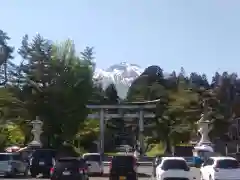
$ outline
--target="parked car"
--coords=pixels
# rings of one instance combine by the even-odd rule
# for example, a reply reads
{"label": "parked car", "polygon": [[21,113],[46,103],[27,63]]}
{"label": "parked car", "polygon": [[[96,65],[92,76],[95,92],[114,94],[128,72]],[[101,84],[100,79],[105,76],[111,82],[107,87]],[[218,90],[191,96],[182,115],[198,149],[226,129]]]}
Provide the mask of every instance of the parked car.
{"label": "parked car", "polygon": [[121,155],[113,156],[111,161],[110,164],[109,180],[136,180],[138,179],[137,170],[137,164],[136,159],[133,155],[129,155],[125,154],[127,155]]}
{"label": "parked car", "polygon": [[87,180],[89,179],[88,174],[88,166],[85,162],[85,160],[81,158],[71,157],[65,157],[57,160],[55,166],[50,169],[50,176],[51,180]]}
{"label": "parked car", "polygon": [[231,180],[239,180],[240,174],[240,170],[238,161],[235,158],[231,157],[227,157],[221,156],[223,157],[211,157],[203,163],[201,168],[200,169],[201,179],[208,180],[224,179]]}
{"label": "parked car", "polygon": [[23,160],[20,155],[19,153],[0,153],[0,174],[5,176],[8,177],[14,177],[18,175],[22,175],[26,177],[28,174],[28,163],[24,161]]}
{"label": "parked car", "polygon": [[82,154],[84,155],[82,156],[84,160],[85,160],[88,165],[89,163],[88,170],[88,171],[90,175],[97,175],[102,176],[104,173],[104,167],[101,155],[99,154],[101,153],[84,153],[86,154]]}
{"label": "parked car", "polygon": [[54,166],[55,162],[55,157],[56,153],[55,150],[49,149],[36,149],[32,154],[30,158],[29,166],[30,172],[32,177],[36,177],[39,174],[43,174],[44,177],[50,177],[50,169]]}
{"label": "parked car", "polygon": [[156,171],[156,178],[157,180],[176,179],[187,180],[191,180],[192,178],[192,176],[190,172],[190,169],[187,164],[186,160],[182,157],[162,157],[162,159],[161,163],[157,166]]}

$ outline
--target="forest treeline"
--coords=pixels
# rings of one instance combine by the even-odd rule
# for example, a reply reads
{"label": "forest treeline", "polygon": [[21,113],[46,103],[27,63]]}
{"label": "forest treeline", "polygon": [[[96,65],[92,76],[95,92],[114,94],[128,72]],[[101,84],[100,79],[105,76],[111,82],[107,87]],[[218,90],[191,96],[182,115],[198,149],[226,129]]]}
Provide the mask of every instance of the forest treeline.
{"label": "forest treeline", "polygon": [[[187,76],[182,66],[180,73],[173,72],[168,74],[158,65],[149,67],[134,81],[129,89],[125,99],[120,99],[113,83],[104,90],[99,80],[93,78],[95,67],[95,53],[93,47],[87,47],[81,52],[76,51],[73,41],[67,40],[61,43],[55,43],[37,34],[33,39],[29,40],[28,35],[23,35],[21,47],[18,49],[9,45],[10,37],[4,31],[0,31],[0,44],[1,48],[0,61],[1,65],[0,74],[0,81],[1,85],[0,92],[1,126],[0,143],[2,147],[12,144],[17,144],[24,145],[31,141],[31,126],[30,122],[39,116],[43,122],[43,129],[42,140],[45,146],[49,146],[56,147],[66,141],[71,142],[77,139],[83,148],[87,149],[91,147],[93,141],[98,140],[99,134],[99,120],[86,118],[90,111],[85,106],[90,103],[105,104],[117,104],[123,102],[142,101],[160,99],[156,109],[152,110],[156,114],[156,118],[152,119],[145,119],[145,125],[150,121],[155,125],[145,129],[145,140],[147,144],[163,142],[167,150],[173,145],[183,141],[186,142],[195,137],[197,133],[197,127],[196,123],[200,118],[203,108],[202,102],[206,102],[213,130],[210,134],[211,138],[237,138],[237,133],[231,133],[237,129],[232,126],[240,115],[240,80],[236,73],[229,72],[215,73],[210,81],[208,81],[206,75],[194,71]],[[112,146],[113,141],[111,139],[113,134],[120,133],[126,127],[125,120],[113,120],[108,121],[106,128],[106,147]],[[17,53],[21,57],[17,64],[14,55],[12,55]],[[133,130],[129,135],[133,137],[137,134]],[[132,122],[138,121],[132,118]]]}

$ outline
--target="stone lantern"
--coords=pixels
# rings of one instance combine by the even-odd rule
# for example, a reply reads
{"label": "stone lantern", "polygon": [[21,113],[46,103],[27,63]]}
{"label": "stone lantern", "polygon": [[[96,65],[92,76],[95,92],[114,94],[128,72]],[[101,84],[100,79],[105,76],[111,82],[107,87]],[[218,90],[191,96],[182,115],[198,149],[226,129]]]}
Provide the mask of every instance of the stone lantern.
{"label": "stone lantern", "polygon": [[213,126],[209,124],[211,123],[209,119],[208,120],[209,116],[208,107],[205,102],[203,104],[204,108],[204,112],[201,116],[200,120],[197,123],[198,127],[198,131],[201,135],[200,142],[199,140],[198,145],[212,145],[212,141],[211,143],[209,136],[209,132],[212,130]]}
{"label": "stone lantern", "polygon": [[43,131],[42,132],[42,127],[43,123],[39,118],[37,115],[36,120],[34,120],[31,122],[32,126],[32,131],[31,131],[33,135],[33,138],[32,143],[31,141],[29,145],[32,146],[41,147],[42,145],[41,140],[40,138]]}

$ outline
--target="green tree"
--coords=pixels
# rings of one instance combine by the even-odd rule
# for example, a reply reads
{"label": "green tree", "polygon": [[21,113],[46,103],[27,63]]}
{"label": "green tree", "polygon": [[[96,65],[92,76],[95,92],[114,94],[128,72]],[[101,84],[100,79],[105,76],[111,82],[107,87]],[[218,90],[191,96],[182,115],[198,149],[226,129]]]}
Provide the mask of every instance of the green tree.
{"label": "green tree", "polygon": [[13,59],[12,52],[13,54],[14,48],[8,45],[8,40],[9,42],[10,38],[7,34],[7,33],[1,30],[0,31],[0,84],[1,86],[6,84],[8,80],[8,66],[12,64],[11,60]]}
{"label": "green tree", "polygon": [[28,41],[28,37],[26,35],[23,39],[22,46],[19,51],[22,57],[26,61],[16,68],[21,72],[16,74],[16,78],[17,80],[21,79],[21,83],[11,82],[21,93],[15,94],[25,103],[25,107],[29,112],[32,119],[36,116],[40,116],[44,123],[43,130],[44,128],[43,139],[45,144],[54,146],[61,145],[63,141],[65,141],[73,139],[78,131],[79,127],[84,121],[86,118],[88,111],[85,107],[92,93],[92,89],[93,85],[92,78],[93,73],[90,65],[91,63],[81,59],[76,54],[74,44],[68,40],[62,44],[52,45],[50,42],[39,35],[37,35],[30,44]]}
{"label": "green tree", "polygon": [[95,60],[94,53],[95,55],[94,48],[95,47],[89,47],[87,46],[83,51],[82,53],[81,51],[81,59],[85,61],[85,62],[89,62],[93,69],[93,71],[95,71],[95,67],[96,65],[94,61]]}
{"label": "green tree", "polygon": [[[188,90],[188,80],[185,76],[183,68],[179,76],[177,77],[174,72],[168,80],[164,78],[161,68],[153,66],[146,69],[142,75],[133,83],[129,90],[128,97],[131,100],[135,98],[142,99],[142,101],[147,100],[151,100],[160,99],[160,103],[157,105],[155,123],[156,125],[153,127],[151,132],[156,132],[151,134],[150,133],[151,138],[148,138],[149,143],[158,143],[163,142],[165,145],[165,151],[170,152],[171,150],[171,146],[182,141],[188,141],[190,136],[190,130],[194,125],[197,119],[193,117],[196,116],[198,106],[197,102],[198,98],[198,94]],[[144,122],[147,124],[149,122]]]}

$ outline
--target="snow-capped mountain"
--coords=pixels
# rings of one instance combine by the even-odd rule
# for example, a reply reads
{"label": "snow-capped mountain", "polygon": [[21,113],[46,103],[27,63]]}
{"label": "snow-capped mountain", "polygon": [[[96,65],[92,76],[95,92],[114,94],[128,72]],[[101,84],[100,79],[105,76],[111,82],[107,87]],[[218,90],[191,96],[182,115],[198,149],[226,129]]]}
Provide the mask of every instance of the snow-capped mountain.
{"label": "snow-capped mountain", "polygon": [[144,69],[143,69],[139,66],[135,64],[130,64],[125,62],[121,62],[123,63],[113,65],[111,66],[105,70],[100,69],[96,68],[94,76],[94,78],[98,79],[102,84],[104,89],[105,88],[111,83],[114,83],[118,92],[119,97],[124,98],[126,97],[127,93],[128,90],[132,82],[142,73]]}

